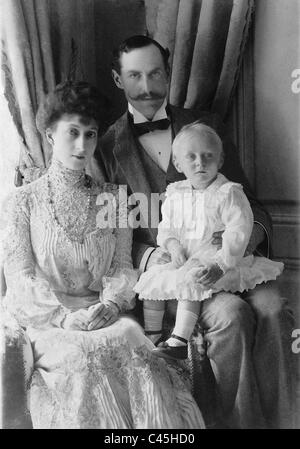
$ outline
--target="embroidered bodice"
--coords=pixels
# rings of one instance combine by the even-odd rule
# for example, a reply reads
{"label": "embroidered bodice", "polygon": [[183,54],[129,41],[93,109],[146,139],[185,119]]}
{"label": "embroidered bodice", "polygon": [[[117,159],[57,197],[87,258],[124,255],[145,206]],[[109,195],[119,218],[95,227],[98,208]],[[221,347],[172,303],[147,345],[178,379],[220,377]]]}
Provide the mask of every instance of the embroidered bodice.
{"label": "embroidered bodice", "polygon": [[128,227],[119,227],[118,222],[127,218],[127,201],[119,202],[120,197],[118,187],[112,184],[98,185],[82,171],[75,171],[64,168],[60,163],[54,161],[46,174],[34,182],[18,189],[12,196],[6,208],[8,214],[4,250],[5,273],[8,289],[4,304],[25,324],[39,327],[58,325],[68,309],[74,310],[91,305],[99,301],[112,300],[123,310],[133,308],[134,295],[132,288],[138,276],[132,267],[131,257],[132,233]]}
{"label": "embroidered bodice", "polygon": [[90,229],[91,222],[89,219],[92,182],[91,178],[86,175],[84,170],[73,170],[66,168],[58,161],[54,160],[49,169],[47,175],[47,200],[51,206],[53,217],[67,232],[73,240],[81,240],[84,233]]}

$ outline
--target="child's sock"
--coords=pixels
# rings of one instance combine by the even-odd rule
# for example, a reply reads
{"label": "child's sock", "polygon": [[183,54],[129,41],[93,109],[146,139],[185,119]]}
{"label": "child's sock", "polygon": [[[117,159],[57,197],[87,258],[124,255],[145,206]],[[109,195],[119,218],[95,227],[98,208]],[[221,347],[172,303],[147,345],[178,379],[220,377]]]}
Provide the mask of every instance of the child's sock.
{"label": "child's sock", "polygon": [[[165,310],[157,310],[146,308],[144,306],[144,325],[146,334],[149,339],[154,343],[158,341],[161,336],[161,332],[158,331],[162,331],[162,324]],[[147,332],[159,332],[152,335],[147,334]]]}
{"label": "child's sock", "polygon": [[[198,319],[198,315],[190,311],[181,309],[179,313],[177,312],[175,327],[172,333],[188,341],[190,338],[194,329],[194,327]],[[187,344],[175,338],[171,337],[167,341],[168,346],[183,346]]]}

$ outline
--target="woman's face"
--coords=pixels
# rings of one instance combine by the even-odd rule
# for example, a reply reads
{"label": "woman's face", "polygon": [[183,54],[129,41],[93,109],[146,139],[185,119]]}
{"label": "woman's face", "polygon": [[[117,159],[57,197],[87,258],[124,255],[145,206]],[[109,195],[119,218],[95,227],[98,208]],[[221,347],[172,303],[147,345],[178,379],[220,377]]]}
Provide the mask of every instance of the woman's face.
{"label": "woman's face", "polygon": [[51,128],[46,129],[46,135],[48,140],[52,146],[53,152],[53,157],[61,162],[67,168],[75,170],[80,170],[85,168],[93,155],[97,144],[98,132],[98,126],[95,120],[93,119],[88,120],[76,114],[64,114]]}

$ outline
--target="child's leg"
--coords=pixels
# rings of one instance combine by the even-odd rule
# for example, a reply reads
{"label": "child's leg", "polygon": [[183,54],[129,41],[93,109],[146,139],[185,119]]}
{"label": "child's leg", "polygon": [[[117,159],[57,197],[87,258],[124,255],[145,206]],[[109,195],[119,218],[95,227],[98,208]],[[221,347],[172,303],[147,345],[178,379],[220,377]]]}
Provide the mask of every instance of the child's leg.
{"label": "child's leg", "polygon": [[144,298],[143,302],[144,322],[145,332],[148,337],[153,343],[157,342],[160,338],[162,334],[162,324],[165,311],[165,302],[157,300],[145,300]]}
{"label": "child's leg", "polygon": [[197,322],[200,309],[200,301],[187,301],[178,301],[178,306],[176,316],[175,326],[172,335],[176,335],[179,339],[171,337],[166,341],[169,346],[182,346],[186,345],[190,338],[194,329],[196,322]]}

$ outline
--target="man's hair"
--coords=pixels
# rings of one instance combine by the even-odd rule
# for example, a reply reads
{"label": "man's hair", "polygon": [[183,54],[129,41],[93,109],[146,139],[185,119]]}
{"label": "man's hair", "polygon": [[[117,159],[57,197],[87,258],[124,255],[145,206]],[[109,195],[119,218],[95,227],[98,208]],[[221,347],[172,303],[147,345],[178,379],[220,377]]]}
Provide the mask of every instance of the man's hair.
{"label": "man's hair", "polygon": [[67,81],[57,85],[53,91],[49,92],[39,106],[36,118],[36,125],[41,134],[44,134],[47,128],[51,128],[65,114],[74,114],[78,115],[84,120],[89,121],[93,119],[97,122],[100,131],[104,131],[106,127],[104,111],[107,107],[107,100],[98,91],[95,87],[86,82],[80,81]]}
{"label": "man's hair", "polygon": [[130,37],[122,42],[117,49],[113,50],[113,54],[112,69],[116,70],[120,75],[121,69],[121,64],[120,62],[122,54],[131,52],[133,50],[143,48],[152,45],[156,46],[159,50],[162,56],[166,72],[169,74],[170,70],[169,62],[168,61],[170,53],[168,48],[163,48],[158,42],[151,38],[147,36],[141,35],[136,35]]}
{"label": "man's hair", "polygon": [[176,136],[173,142],[172,147],[172,156],[173,160],[176,159],[176,151],[180,146],[181,141],[187,138],[192,135],[198,134],[199,137],[203,136],[212,140],[216,143],[220,145],[221,153],[223,152],[223,146],[222,141],[220,137],[216,131],[211,127],[207,125],[202,123],[198,120],[190,124],[184,126]]}

